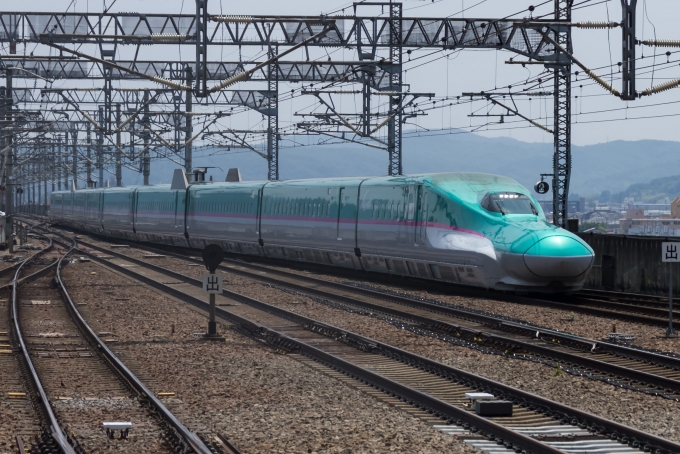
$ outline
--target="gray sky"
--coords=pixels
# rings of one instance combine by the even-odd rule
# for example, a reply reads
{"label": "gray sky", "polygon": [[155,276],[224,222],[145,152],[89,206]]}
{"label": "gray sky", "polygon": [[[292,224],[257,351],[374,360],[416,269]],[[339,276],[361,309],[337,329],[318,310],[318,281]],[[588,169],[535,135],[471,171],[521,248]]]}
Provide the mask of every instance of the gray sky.
{"label": "gray sky", "polygon": [[[573,94],[580,96],[573,104],[573,143],[581,145],[617,140],[659,139],[676,141],[680,139],[676,125],[680,117],[680,87],[642,100],[623,102],[581,76],[574,84]],[[480,91],[519,83],[543,71],[541,66],[504,65],[513,54],[502,51],[482,51],[464,50],[443,58],[443,51],[405,65],[405,80],[414,92],[435,92],[437,96],[455,96],[468,91]],[[528,16],[527,6],[537,4],[535,15],[549,13],[553,2],[514,0],[406,0],[404,4],[404,17],[502,17],[525,10],[517,17]],[[209,0],[210,14],[318,15],[347,7],[346,13],[351,14],[351,2],[331,0],[253,0],[247,1]],[[609,79],[609,64],[621,61],[621,32],[619,28],[610,30],[574,30],[574,51],[577,58],[604,78]],[[677,30],[677,19],[680,15],[680,2],[672,0],[639,0],[637,38],[653,39],[655,31],[658,39],[680,39]],[[481,101],[431,112],[429,116],[416,119],[418,125],[430,129],[471,126],[485,124],[480,118],[471,119],[466,116],[472,111],[486,112],[485,103]],[[194,0],[117,0],[112,8],[113,12],[166,13],[194,13]],[[507,136],[526,141],[552,142],[551,134],[509,118],[506,125],[491,125],[476,132],[490,137]],[[606,1],[592,0],[573,12],[573,21],[608,21],[621,21],[621,6],[618,0]],[[30,0],[30,11],[102,11],[103,0]],[[523,113],[545,124],[545,115],[552,115],[551,101],[533,100],[517,103]],[[654,49],[638,47],[638,57],[644,50],[645,59],[638,61],[638,91],[652,85],[652,72],[644,67],[652,64]],[[299,98],[281,103],[281,126],[289,124],[295,111],[309,110],[314,99]],[[680,65],[676,63],[658,66],[654,72],[654,85],[680,77]],[[253,113],[247,113],[228,120],[225,125],[262,129],[261,115]],[[178,48],[143,47],[147,58],[178,58]],[[230,47],[222,49],[211,49],[211,59],[238,60],[238,49]],[[262,82],[247,82],[233,88],[250,89],[266,88]],[[260,47],[242,49],[244,59],[261,54]],[[662,48],[657,53],[656,64],[666,62],[665,50],[678,50]],[[353,59],[351,51],[339,49],[333,56]],[[82,86],[83,82],[57,82],[55,86]],[[186,45],[184,59],[193,59],[192,47]],[[46,55],[50,50],[40,47],[34,50],[36,55]],[[10,4],[24,11],[21,2],[11,3],[6,0],[5,11]],[[413,52],[411,60],[433,51]],[[350,99],[341,101],[353,109],[355,103]],[[680,61],[680,53],[673,53],[669,59]],[[280,92],[290,91],[290,87],[281,84]],[[645,119],[623,119],[650,116],[662,117]],[[435,60],[430,64],[417,67],[421,62]],[[614,86],[620,89],[620,81],[614,80]],[[300,51],[294,58],[305,59]],[[133,52],[131,46],[121,52]]]}

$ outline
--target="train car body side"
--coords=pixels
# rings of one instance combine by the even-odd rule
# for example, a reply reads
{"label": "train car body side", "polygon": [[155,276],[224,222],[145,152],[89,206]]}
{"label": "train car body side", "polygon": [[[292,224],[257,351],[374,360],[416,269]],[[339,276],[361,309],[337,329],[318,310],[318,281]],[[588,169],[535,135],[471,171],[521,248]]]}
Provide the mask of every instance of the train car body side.
{"label": "train car body side", "polygon": [[593,259],[592,250],[576,236],[547,222],[537,202],[524,187],[507,177],[474,173],[446,173],[432,175],[362,178],[344,178],[274,182],[195,183],[184,189],[173,189],[168,185],[121,188],[88,189],[72,192],[54,192],[50,213],[54,222],[113,237],[201,249],[211,243],[220,244],[226,251],[298,261],[304,261],[511,291],[570,292],[581,288]]}

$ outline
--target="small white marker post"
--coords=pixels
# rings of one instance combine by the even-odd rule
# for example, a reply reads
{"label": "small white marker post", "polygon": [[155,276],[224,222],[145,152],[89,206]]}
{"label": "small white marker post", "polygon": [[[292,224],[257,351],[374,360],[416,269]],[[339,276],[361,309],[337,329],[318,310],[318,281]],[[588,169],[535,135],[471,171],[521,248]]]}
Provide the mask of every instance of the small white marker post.
{"label": "small white marker post", "polygon": [[[680,242],[662,242],[662,263],[669,263],[680,262]],[[677,337],[677,334],[673,327],[673,270],[672,265],[669,265],[669,325],[666,334],[667,337]]]}

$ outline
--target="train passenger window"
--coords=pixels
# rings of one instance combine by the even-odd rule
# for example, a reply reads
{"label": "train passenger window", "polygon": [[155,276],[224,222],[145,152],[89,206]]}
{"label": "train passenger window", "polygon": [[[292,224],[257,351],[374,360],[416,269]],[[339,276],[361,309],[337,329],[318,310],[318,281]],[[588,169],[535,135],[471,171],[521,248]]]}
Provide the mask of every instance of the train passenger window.
{"label": "train passenger window", "polygon": [[498,212],[504,215],[509,214],[529,214],[538,215],[538,211],[530,199],[525,195],[517,193],[494,193],[492,194],[488,194],[482,201],[481,206],[485,209],[491,212]]}

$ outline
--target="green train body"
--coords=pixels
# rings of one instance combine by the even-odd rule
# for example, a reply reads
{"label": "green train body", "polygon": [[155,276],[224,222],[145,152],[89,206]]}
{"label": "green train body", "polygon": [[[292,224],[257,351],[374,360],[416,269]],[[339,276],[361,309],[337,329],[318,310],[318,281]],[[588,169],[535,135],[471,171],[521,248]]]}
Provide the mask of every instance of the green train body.
{"label": "green train body", "polygon": [[581,288],[593,261],[593,250],[576,236],[547,222],[539,204],[525,188],[510,178],[480,173],[442,173],[428,175],[362,178],[338,178],[268,182],[197,183],[174,189],[169,185],[54,192],[51,199],[50,217],[55,222],[114,237],[195,248],[215,243],[231,252],[318,263],[503,290],[570,292]]}

